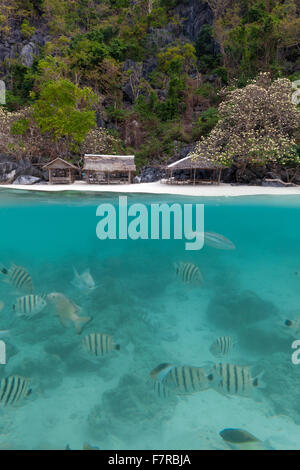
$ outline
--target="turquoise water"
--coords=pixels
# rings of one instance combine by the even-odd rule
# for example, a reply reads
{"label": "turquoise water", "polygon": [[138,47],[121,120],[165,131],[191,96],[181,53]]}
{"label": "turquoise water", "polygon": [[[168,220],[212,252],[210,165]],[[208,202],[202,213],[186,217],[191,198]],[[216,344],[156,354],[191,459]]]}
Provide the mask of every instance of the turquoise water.
{"label": "turquoise water", "polygon": [[[278,449],[300,449],[300,366],[292,363],[292,340],[296,339],[284,325],[284,320],[299,317],[300,265],[300,196],[260,196],[229,198],[187,198],[172,196],[128,195],[128,204],[135,203],[201,203],[205,205],[205,231],[220,233],[234,243],[236,250],[220,250],[207,246],[199,251],[185,251],[184,240],[99,240],[96,235],[96,210],[101,202],[117,204],[118,195],[83,194],[79,193],[50,194],[5,190],[0,192],[1,233],[1,264],[7,268],[13,263],[26,268],[33,280],[35,294],[62,293],[82,309],[78,315],[94,317],[78,336],[73,324],[63,325],[50,305],[30,319],[18,316],[11,307],[22,294],[9,283],[0,282],[0,301],[5,304],[0,316],[0,330],[9,330],[9,334],[1,339],[6,342],[7,365],[0,365],[0,378],[16,375],[30,378],[32,393],[17,404],[0,408],[0,448],[19,449],[64,449],[68,443],[71,449],[81,449],[84,441],[104,449],[223,449],[228,448],[218,433],[225,428],[242,428]],[[264,371],[263,380],[265,386],[249,397],[222,394],[212,388],[187,395],[172,393],[166,398],[158,396],[149,377],[150,372],[161,363],[209,367],[219,361],[208,351],[212,342],[222,334],[236,337],[237,344],[233,352],[220,361],[250,367],[254,376]],[[98,359],[89,355],[82,345],[83,336],[93,332],[105,333],[113,336],[121,348]],[[190,262],[198,266],[203,276],[203,285],[186,285],[176,277],[174,266],[175,262]],[[74,277],[73,265],[80,274],[88,267],[97,287],[89,293],[72,285]]]}

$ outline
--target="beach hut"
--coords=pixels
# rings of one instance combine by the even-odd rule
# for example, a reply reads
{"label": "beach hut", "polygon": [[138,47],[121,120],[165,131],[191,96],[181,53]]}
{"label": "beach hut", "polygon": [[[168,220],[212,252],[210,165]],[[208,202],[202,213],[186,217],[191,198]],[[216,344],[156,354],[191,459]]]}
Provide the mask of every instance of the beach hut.
{"label": "beach hut", "polygon": [[134,161],[134,155],[98,155],[86,154],[84,157],[84,168],[83,168],[85,179],[87,183],[96,184],[131,183],[132,173],[136,171],[136,167]]}
{"label": "beach hut", "polygon": [[72,164],[60,158],[57,158],[43,166],[43,170],[48,170],[49,176],[49,180],[50,184],[70,184],[74,183],[75,179],[75,173],[80,169]]}
{"label": "beach hut", "polygon": [[201,183],[205,184],[208,183],[212,184],[215,182],[220,183],[222,169],[225,167],[209,160],[208,158],[200,157],[196,160],[192,160],[190,156],[188,156],[167,166],[168,177],[166,182],[170,184],[192,184]]}

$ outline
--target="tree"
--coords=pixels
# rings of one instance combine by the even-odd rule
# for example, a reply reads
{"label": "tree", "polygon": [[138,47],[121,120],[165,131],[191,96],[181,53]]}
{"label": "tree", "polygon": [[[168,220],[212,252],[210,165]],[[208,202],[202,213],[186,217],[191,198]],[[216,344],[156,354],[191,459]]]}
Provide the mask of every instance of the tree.
{"label": "tree", "polygon": [[292,134],[299,128],[300,118],[300,112],[291,100],[292,86],[290,81],[286,79],[278,79],[272,82],[268,73],[261,73],[258,78],[242,89],[236,89],[225,92],[225,100],[219,105],[219,121],[208,137],[203,139],[198,142],[192,156],[196,160],[201,154],[214,161],[229,165],[233,163],[244,171],[249,164],[262,165],[277,163],[291,166],[300,164],[300,158],[296,151],[296,144]]}
{"label": "tree", "polygon": [[42,88],[39,99],[33,104],[33,118],[42,133],[49,134],[53,141],[57,144],[61,139],[65,139],[68,143],[70,148],[75,149],[84,139],[89,130],[96,125],[94,106],[98,100],[97,95],[88,87],[81,89],[68,80],[62,79],[57,81],[51,81],[45,84]]}

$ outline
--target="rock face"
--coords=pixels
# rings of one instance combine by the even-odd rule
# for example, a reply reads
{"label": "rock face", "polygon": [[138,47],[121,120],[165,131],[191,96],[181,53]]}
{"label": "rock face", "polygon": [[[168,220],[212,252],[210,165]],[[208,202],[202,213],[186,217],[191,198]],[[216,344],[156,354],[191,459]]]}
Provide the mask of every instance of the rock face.
{"label": "rock face", "polygon": [[39,54],[38,53],[38,49],[34,42],[30,42],[23,47],[20,53],[20,56],[22,64],[28,67],[32,67],[34,60],[34,56]]}
{"label": "rock face", "polygon": [[28,185],[36,184],[37,183],[41,181],[41,179],[40,178],[28,175],[22,175],[24,176],[19,176],[15,181],[14,179],[13,184]]}
{"label": "rock face", "polygon": [[200,0],[190,0],[186,2],[179,2],[179,4],[174,11],[178,14],[180,18],[184,18],[183,25],[183,34],[188,37],[191,41],[195,41],[197,38],[204,24],[212,25],[213,19],[213,14],[208,5],[205,1]]}
{"label": "rock face", "polygon": [[[33,66],[34,58],[40,54],[40,48],[44,46],[46,42],[50,40],[50,37],[46,35],[43,31],[43,24],[40,30],[36,31],[29,39],[24,39],[22,36],[18,26],[12,28],[11,34],[0,41],[0,63],[5,61],[5,59],[19,59],[24,66],[29,67]],[[5,69],[5,64],[3,64],[3,65]]]}
{"label": "rock face", "polygon": [[25,160],[15,161],[3,155],[0,155],[0,183],[28,184],[34,184],[43,180],[48,180],[48,175],[34,167],[32,165],[31,161]]}
{"label": "rock face", "polygon": [[140,172],[139,178],[141,183],[154,182],[158,181],[163,178],[167,177],[167,173],[165,170],[155,167],[144,167]]}

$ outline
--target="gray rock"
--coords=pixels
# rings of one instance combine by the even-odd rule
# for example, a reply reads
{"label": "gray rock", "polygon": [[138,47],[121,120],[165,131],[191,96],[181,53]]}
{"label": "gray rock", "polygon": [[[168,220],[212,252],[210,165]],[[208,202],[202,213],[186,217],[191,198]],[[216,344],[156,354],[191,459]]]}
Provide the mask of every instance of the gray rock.
{"label": "gray rock", "polygon": [[213,21],[213,14],[209,7],[207,3],[197,0],[188,0],[185,2],[179,2],[175,9],[175,14],[179,15],[180,18],[185,18],[182,24],[183,28],[183,34],[188,37],[191,41],[195,41],[197,38],[203,26],[206,24],[212,25]]}
{"label": "gray rock", "polygon": [[126,100],[132,104],[134,103],[135,99],[135,97],[130,82],[127,82],[123,87],[123,91],[124,97]]}
{"label": "gray rock", "polygon": [[16,173],[17,173],[15,169],[13,170],[9,173],[6,174],[6,182],[10,183],[10,182],[14,181],[16,177]]}
{"label": "gray rock", "polygon": [[297,185],[293,183],[291,183],[283,182],[282,180],[278,179],[267,179],[267,177],[262,183],[261,182],[262,186],[280,187],[293,187]]}
{"label": "gray rock", "polygon": [[36,50],[35,45],[32,43],[28,43],[30,44],[26,44],[22,49],[20,55],[22,64],[28,67],[32,67]]}
{"label": "gray rock", "polygon": [[7,59],[10,55],[10,51],[9,47],[4,46],[6,45],[0,44],[0,61],[3,62],[6,57]]}
{"label": "gray rock", "polygon": [[140,182],[154,182],[166,177],[167,176],[167,172],[165,170],[158,167],[144,167],[141,171],[139,176],[140,178]]}
{"label": "gray rock", "polygon": [[41,179],[40,178],[28,175],[21,175],[23,176],[19,176],[13,183],[14,184],[26,185],[30,185],[35,184],[41,181]]}

